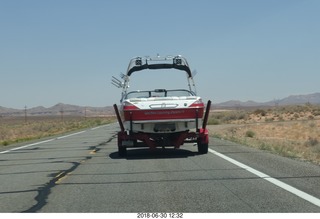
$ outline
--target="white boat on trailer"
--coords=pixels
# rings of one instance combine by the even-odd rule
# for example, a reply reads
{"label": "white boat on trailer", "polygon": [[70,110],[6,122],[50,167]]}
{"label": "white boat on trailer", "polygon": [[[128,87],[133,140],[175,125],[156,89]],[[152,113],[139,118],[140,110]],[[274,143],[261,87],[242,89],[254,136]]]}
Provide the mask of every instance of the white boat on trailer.
{"label": "white boat on trailer", "polygon": [[[158,56],[154,58],[146,57],[138,57],[131,59],[126,74],[121,76],[122,80],[113,77],[112,84],[122,89],[120,112],[114,103],[115,110],[121,130],[118,133],[118,148],[120,156],[125,156],[127,147],[141,147],[146,146],[151,148],[172,146],[178,148],[185,143],[197,143],[199,153],[203,154],[208,152],[208,132],[206,125],[210,109],[211,101],[209,100],[205,111],[205,105],[200,97],[196,95],[196,87],[187,60],[181,56],[169,56],[162,58]],[[131,75],[135,72],[141,71],[146,69],[151,69],[155,70],[164,69],[175,69],[185,71],[188,83],[187,89],[162,89],[129,91],[129,83]]]}

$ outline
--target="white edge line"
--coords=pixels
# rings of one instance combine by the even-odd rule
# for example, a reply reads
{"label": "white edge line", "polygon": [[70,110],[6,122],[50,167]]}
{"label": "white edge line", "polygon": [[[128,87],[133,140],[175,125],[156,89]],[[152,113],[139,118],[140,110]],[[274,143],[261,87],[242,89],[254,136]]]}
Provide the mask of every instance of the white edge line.
{"label": "white edge line", "polygon": [[1,151],[0,154],[3,154],[18,150],[33,146],[41,144],[50,142],[56,140],[58,140],[69,137],[76,135],[81,134],[87,131],[88,130],[86,130],[78,132],[63,136],[59,137],[46,140],[34,143],[29,144],[15,148],[9,149],[10,150]]}
{"label": "white edge line", "polygon": [[10,149],[5,151],[0,152],[2,154],[12,151],[14,151],[29,147],[37,145],[44,143],[46,143],[54,140],[56,139],[51,139],[43,141],[30,144],[15,148]]}
{"label": "white edge line", "polygon": [[244,169],[263,179],[264,179],[277,186],[301,198],[319,207],[320,207],[320,199],[319,199],[304,192],[278,180],[267,175],[244,164],[235,160],[216,151],[209,148],[209,152],[214,154],[230,162],[231,163]]}
{"label": "white edge line", "polygon": [[112,124],[114,123],[110,123],[108,124],[99,126],[89,129],[91,130],[95,130],[101,128],[107,127],[111,125]]}
{"label": "white edge line", "polygon": [[18,150],[29,147],[45,143],[50,142],[55,140],[59,140],[62,139],[76,135],[81,134],[90,130],[94,130],[105,127],[109,126],[111,124],[108,124],[104,125],[96,127],[86,130],[78,132],[63,136],[46,140],[30,144],[15,148],[9,149],[10,150],[1,151],[0,154],[2,154],[9,153],[9,152]]}
{"label": "white edge line", "polygon": [[67,135],[55,138],[57,139],[57,140],[69,137],[76,135],[81,134],[87,131],[88,130],[83,130],[85,131],[79,131],[81,132],[74,133]]}

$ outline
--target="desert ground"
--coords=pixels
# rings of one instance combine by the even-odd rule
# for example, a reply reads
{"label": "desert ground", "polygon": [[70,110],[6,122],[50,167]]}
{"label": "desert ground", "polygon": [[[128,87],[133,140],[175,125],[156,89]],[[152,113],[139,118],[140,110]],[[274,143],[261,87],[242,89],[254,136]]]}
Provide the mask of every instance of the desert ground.
{"label": "desert ground", "polygon": [[29,116],[26,118],[22,116],[15,117],[11,116],[6,117],[0,117],[0,147],[5,146],[16,143],[39,139],[64,133],[73,131],[97,126],[109,123],[116,120],[113,116],[109,117],[91,117],[69,116]]}
{"label": "desert ground", "polygon": [[210,135],[222,139],[228,140],[275,153],[284,156],[320,164],[320,105],[305,104],[297,106],[282,106],[266,108],[250,109],[224,110],[215,110],[211,111],[209,119],[208,127]]}

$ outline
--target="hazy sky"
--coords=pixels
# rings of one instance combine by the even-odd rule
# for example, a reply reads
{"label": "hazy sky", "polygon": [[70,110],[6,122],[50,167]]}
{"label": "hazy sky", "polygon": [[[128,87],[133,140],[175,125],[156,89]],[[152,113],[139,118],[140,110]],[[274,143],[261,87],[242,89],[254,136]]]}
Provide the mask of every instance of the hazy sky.
{"label": "hazy sky", "polygon": [[[111,85],[111,76],[126,72],[129,60],[136,56],[175,55],[180,54],[188,59],[191,69],[197,69],[196,81],[198,93],[206,101],[210,98],[214,103],[232,100],[252,100],[260,102],[283,98],[292,94],[306,94],[320,92],[320,0],[314,0],[159,0],[155,1],[144,0],[0,0],[0,106],[15,108],[42,106],[49,107],[59,102],[84,106],[107,106],[119,102],[121,90]],[[186,87],[185,73],[178,71],[163,72],[164,81],[154,75],[155,71],[146,71],[132,75],[132,86],[137,87],[148,85],[157,88]]]}

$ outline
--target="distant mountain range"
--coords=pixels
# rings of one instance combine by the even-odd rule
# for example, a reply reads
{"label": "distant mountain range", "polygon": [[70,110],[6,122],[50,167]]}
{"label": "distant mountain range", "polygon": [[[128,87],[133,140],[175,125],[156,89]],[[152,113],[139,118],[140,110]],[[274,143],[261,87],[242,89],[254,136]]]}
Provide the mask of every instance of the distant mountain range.
{"label": "distant mountain range", "polygon": [[[28,115],[33,116],[54,116],[61,115],[86,116],[107,116],[114,115],[114,110],[112,106],[100,107],[79,106],[59,103],[51,107],[47,108],[40,106],[28,109],[16,109],[8,108],[0,106],[0,116],[24,116],[26,111]],[[308,103],[313,104],[320,104],[320,93],[312,93],[314,94],[300,95],[292,95],[282,99],[275,100],[259,103],[261,102],[248,101],[244,102],[236,100],[213,104],[214,108],[229,108],[252,107],[274,106],[293,105],[299,105]]]}
{"label": "distant mountain range", "polygon": [[60,103],[57,104],[51,107],[47,108],[40,106],[28,109],[16,109],[1,107],[0,105],[0,116],[21,116],[25,115],[25,111],[26,111],[28,115],[35,116],[52,116],[61,115],[84,116],[104,116],[113,115],[114,113],[113,107],[109,106],[103,107],[99,107],[79,106]]}
{"label": "distant mountain range", "polygon": [[248,101],[244,102],[236,100],[233,100],[216,104],[215,105],[215,106],[220,108],[227,107],[249,107],[270,106],[274,106],[295,105],[299,105],[308,103],[313,104],[320,104],[320,93],[312,93],[314,94],[300,95],[291,95],[285,98],[281,99],[277,99],[270,101],[266,102],[262,102]]}

